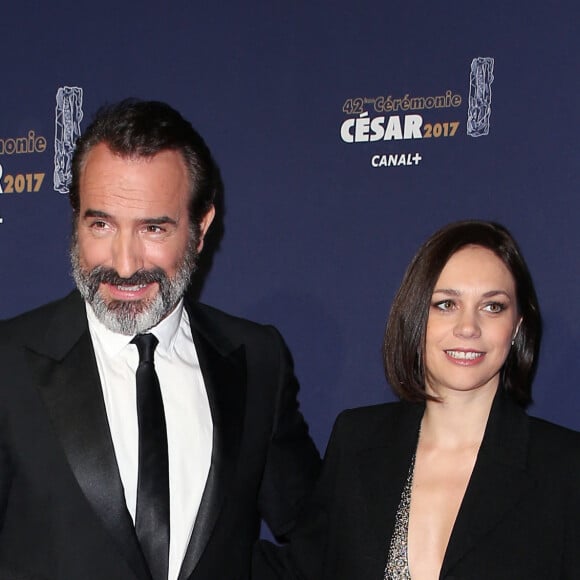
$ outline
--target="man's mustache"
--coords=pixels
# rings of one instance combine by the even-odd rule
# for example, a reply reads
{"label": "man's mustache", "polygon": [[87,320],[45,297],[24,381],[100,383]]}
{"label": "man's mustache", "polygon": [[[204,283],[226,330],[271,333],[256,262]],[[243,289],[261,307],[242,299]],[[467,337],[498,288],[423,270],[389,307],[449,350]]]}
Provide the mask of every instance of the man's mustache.
{"label": "man's mustache", "polygon": [[118,286],[128,286],[145,285],[153,283],[157,283],[160,285],[168,281],[168,275],[160,268],[156,268],[149,270],[138,270],[129,277],[122,277],[112,268],[101,266],[92,269],[88,275],[88,284],[91,295],[94,296],[98,290],[99,285],[103,283]]}

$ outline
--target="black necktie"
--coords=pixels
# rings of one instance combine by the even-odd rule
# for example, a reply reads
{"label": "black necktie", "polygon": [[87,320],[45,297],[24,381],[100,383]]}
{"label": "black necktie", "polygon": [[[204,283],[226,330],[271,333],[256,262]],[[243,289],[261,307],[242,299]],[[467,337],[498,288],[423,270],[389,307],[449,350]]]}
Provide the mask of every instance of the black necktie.
{"label": "black necktie", "polygon": [[170,523],[169,508],[169,482],[167,437],[163,403],[158,379],[154,365],[154,351],[159,341],[152,333],[135,336],[132,342],[137,346],[139,353],[139,363],[136,373],[138,422],[139,430],[139,460],[135,528],[143,552],[154,580],[167,580],[168,574]]}

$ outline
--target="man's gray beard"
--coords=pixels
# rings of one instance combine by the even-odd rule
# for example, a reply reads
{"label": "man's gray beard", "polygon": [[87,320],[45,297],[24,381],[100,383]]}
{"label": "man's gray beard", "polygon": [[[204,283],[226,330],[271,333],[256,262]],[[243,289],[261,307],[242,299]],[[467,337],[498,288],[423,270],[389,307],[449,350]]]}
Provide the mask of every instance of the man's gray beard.
{"label": "man's gray beard", "polygon": [[[174,277],[170,278],[161,268],[138,271],[129,278],[121,278],[114,269],[99,266],[89,271],[83,270],[80,261],[78,242],[74,233],[70,253],[73,277],[81,295],[92,308],[98,320],[107,328],[116,333],[130,336],[146,332],[155,326],[171,312],[185,293],[191,277],[196,269],[198,254],[194,236],[190,235],[188,246]],[[99,291],[102,282],[117,285],[131,286],[156,282],[159,290],[154,297],[148,300],[126,301],[116,300],[106,303]]]}

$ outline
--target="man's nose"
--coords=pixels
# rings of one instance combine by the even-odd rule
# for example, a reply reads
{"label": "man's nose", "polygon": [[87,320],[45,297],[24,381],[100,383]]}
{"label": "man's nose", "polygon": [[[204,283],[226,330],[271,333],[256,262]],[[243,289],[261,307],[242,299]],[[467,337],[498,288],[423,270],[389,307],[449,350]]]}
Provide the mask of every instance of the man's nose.
{"label": "man's nose", "polygon": [[141,242],[132,232],[117,232],[112,247],[112,266],[119,275],[124,278],[128,278],[136,272],[143,268],[143,251]]}

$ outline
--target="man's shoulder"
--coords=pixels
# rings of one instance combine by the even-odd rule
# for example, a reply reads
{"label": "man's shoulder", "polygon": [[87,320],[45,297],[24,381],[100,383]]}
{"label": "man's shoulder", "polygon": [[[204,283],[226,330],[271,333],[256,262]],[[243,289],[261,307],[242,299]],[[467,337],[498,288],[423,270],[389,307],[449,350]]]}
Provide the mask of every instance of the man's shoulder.
{"label": "man's shoulder", "polygon": [[74,291],[66,296],[37,307],[11,318],[0,321],[0,342],[5,344],[19,342],[25,337],[41,332],[52,324],[65,324],[67,317],[79,316],[82,314],[83,302],[78,292]]}
{"label": "man's shoulder", "polygon": [[258,323],[239,316],[235,316],[213,307],[198,302],[190,303],[186,301],[185,305],[188,313],[192,331],[195,339],[195,334],[204,337],[220,351],[224,353],[236,350],[242,346],[246,349],[246,355],[249,361],[258,361],[261,365],[268,360],[278,360],[282,353],[286,356],[291,358],[284,340],[278,330],[271,325]]}
{"label": "man's shoulder", "polygon": [[242,317],[231,314],[213,306],[200,302],[188,302],[193,313],[199,316],[207,317],[213,321],[218,321],[227,324],[236,325],[244,327],[252,327],[263,328],[265,325]]}
{"label": "man's shoulder", "polygon": [[245,341],[253,339],[276,338],[280,336],[277,330],[271,325],[259,323],[245,318],[230,314],[224,311],[200,302],[186,302],[186,307],[191,319],[192,326],[196,327],[202,331],[208,331],[213,334],[220,333],[232,340],[237,341]]}

